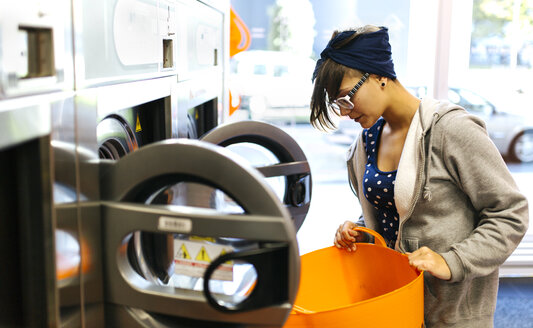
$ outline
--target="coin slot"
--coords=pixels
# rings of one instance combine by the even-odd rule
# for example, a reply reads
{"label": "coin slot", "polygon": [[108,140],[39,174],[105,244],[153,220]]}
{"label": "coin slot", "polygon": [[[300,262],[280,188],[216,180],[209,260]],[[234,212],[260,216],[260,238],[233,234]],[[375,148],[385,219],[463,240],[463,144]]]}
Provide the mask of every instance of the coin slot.
{"label": "coin slot", "polygon": [[21,56],[27,57],[27,73],[20,78],[33,78],[51,76],[55,75],[54,55],[53,38],[52,28],[40,28],[19,26],[19,30],[24,34],[25,48],[21,52]]}
{"label": "coin slot", "polygon": [[163,39],[163,68],[172,68],[173,66],[173,40],[169,39]]}

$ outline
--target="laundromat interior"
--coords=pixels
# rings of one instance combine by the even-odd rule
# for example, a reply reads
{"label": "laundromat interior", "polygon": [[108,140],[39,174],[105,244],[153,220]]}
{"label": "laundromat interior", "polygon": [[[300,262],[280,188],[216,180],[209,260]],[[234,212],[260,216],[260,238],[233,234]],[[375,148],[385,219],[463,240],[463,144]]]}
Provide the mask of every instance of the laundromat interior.
{"label": "laundromat interior", "polygon": [[[0,260],[0,327],[229,327],[297,327],[290,324],[301,281],[301,256],[331,246],[339,223],[358,218],[362,210],[349,185],[345,154],[362,129],[352,121],[338,118],[336,131],[323,132],[313,128],[309,122],[313,67],[334,30],[370,24],[389,27],[397,75],[418,96],[454,99],[468,110],[481,108],[490,134],[520,189],[532,201],[533,195],[533,116],[529,107],[533,99],[533,22],[527,18],[533,10],[531,1],[461,0],[331,0],[22,0],[0,3]],[[500,269],[500,285],[494,327],[533,327],[533,232],[529,232]],[[341,327],[334,322],[323,327]]]}

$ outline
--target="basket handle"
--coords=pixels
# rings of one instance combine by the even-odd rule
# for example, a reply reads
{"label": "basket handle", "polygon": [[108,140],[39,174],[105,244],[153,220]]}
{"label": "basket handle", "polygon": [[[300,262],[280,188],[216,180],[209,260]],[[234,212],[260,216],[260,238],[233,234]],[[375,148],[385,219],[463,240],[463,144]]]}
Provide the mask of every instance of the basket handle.
{"label": "basket handle", "polygon": [[380,234],[373,230],[365,227],[359,226],[356,227],[352,229],[355,231],[358,231],[367,233],[373,236],[374,238],[374,244],[377,245],[385,247],[387,247],[387,245],[384,239]]}
{"label": "basket handle", "polygon": [[301,314],[313,314],[317,312],[310,310],[308,310],[302,307],[295,304],[294,303],[292,310],[293,311],[296,313]]}

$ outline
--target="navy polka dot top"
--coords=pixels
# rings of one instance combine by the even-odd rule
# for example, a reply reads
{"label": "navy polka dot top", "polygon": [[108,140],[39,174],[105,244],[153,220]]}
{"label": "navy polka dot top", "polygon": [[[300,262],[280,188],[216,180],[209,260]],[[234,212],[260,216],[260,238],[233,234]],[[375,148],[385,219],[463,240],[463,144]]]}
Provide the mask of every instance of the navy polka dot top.
{"label": "navy polka dot top", "polygon": [[380,118],[372,127],[363,131],[365,149],[368,156],[363,182],[363,186],[365,191],[365,198],[373,205],[376,210],[380,228],[378,232],[385,238],[389,247],[394,248],[398,233],[399,221],[399,217],[394,200],[394,186],[397,170],[386,172],[380,171],[377,166],[377,156],[380,137],[382,128],[385,123],[384,119]]}

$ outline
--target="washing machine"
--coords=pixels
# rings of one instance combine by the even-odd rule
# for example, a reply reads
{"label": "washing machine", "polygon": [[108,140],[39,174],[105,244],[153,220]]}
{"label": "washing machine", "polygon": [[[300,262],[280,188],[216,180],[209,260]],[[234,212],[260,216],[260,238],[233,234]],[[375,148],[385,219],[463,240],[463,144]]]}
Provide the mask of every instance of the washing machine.
{"label": "washing machine", "polygon": [[[165,83],[163,78],[95,88],[80,98],[80,106],[92,104],[99,125],[95,143],[98,149],[101,220],[101,233],[94,233],[100,238],[103,252],[103,305],[105,309],[105,324],[110,326],[151,327],[281,327],[288,315],[297,290],[299,275],[299,258],[295,234],[297,230],[289,207],[283,203],[266,176],[281,180],[281,193],[291,190],[284,198],[297,200],[296,205],[304,209],[310,198],[310,173],[303,153],[291,138],[274,126],[256,122],[233,125],[219,125],[218,113],[221,84],[214,81],[212,91],[205,82],[201,93],[179,88],[184,85],[201,85],[201,80],[191,79],[182,83]],[[235,152],[237,141],[248,144],[260,141],[257,147],[276,149],[268,163],[258,164],[256,152]],[[174,130],[181,125],[174,120],[184,113],[189,114],[188,126],[213,139],[174,138],[182,132]],[[281,173],[304,176],[309,185],[298,190],[287,188],[286,177]],[[152,124],[142,114],[143,110],[149,111]],[[187,94],[186,102],[180,101],[179,94]],[[146,86],[159,81],[156,88]]]}
{"label": "washing machine", "polygon": [[[289,312],[297,290],[299,275],[299,259],[294,227],[288,211],[259,172],[232,151],[205,141],[172,138],[172,122],[177,84],[169,77],[85,89],[77,92],[75,100],[78,141],[77,150],[80,198],[79,207],[80,240],[86,241],[87,252],[81,252],[81,259],[90,257],[88,272],[83,272],[83,312],[86,326],[98,326],[96,318],[101,317],[102,326],[153,327],[207,327],[212,326],[241,327],[281,327]],[[192,101],[202,106],[203,97]],[[218,99],[209,99],[207,103],[216,103]]]}
{"label": "washing machine", "polygon": [[[281,327],[290,312],[297,290],[299,278],[299,258],[294,226],[289,214],[262,175],[230,150],[203,141],[183,139],[170,139],[142,147],[117,161],[103,161],[101,173],[102,201],[102,219],[104,232],[106,297],[108,323],[112,326],[193,327]],[[190,193],[180,194],[180,184],[192,184],[214,189],[229,206],[214,208],[195,206],[186,203]],[[171,235],[171,242],[153,243],[138,238],[139,246],[131,243],[137,232],[148,233],[162,237]],[[167,272],[168,258],[161,253],[172,255],[175,265],[174,272]],[[132,265],[132,255],[136,258],[141,270]],[[164,276],[170,274],[167,281]]]}
{"label": "washing machine", "polygon": [[[265,174],[280,177],[265,167],[263,175],[249,164],[252,154],[245,160],[235,152],[206,141],[172,138],[173,115],[178,109],[172,107],[174,93],[180,94],[176,83],[166,83],[163,78],[88,89],[79,100],[79,106],[93,106],[82,112],[96,112],[97,132],[93,147],[98,149],[101,226],[88,228],[90,217],[81,220],[85,229],[92,229],[94,238],[100,238],[103,252],[102,300],[107,326],[203,327],[215,325],[262,327],[281,326],[289,312],[297,287],[299,260],[295,234],[296,229],[289,211],[265,179]],[[303,153],[290,137],[274,141],[280,130],[271,125],[262,126],[268,144],[284,144],[286,159],[291,161]],[[197,112],[211,107],[214,114],[218,99],[190,98]],[[200,115],[212,133],[218,130],[216,115]],[[242,139],[243,131],[226,126],[219,126],[227,137],[232,131]],[[157,222],[149,223],[148,214],[153,213]],[[114,235],[116,227],[126,228]],[[257,132],[257,124],[247,130]],[[186,228],[198,224],[197,229]],[[188,121],[197,127],[196,121]]]}
{"label": "washing machine", "polygon": [[232,123],[220,125],[201,136],[200,140],[228,148],[233,152],[247,159],[250,164],[261,173],[274,191],[281,202],[289,212],[296,230],[301,227],[309,210],[312,193],[312,179],[310,166],[303,151],[293,138],[281,129],[268,123],[256,121],[241,121]]}
{"label": "washing machine", "polygon": [[2,174],[0,181],[0,237],[1,261],[3,268],[0,272],[2,287],[0,294],[0,306],[2,314],[0,318],[0,327],[58,326],[58,299],[56,293],[56,286],[54,256],[54,232],[55,226],[52,190],[52,169],[50,145],[51,123],[51,103],[61,96],[54,94],[0,100],[0,163]]}

